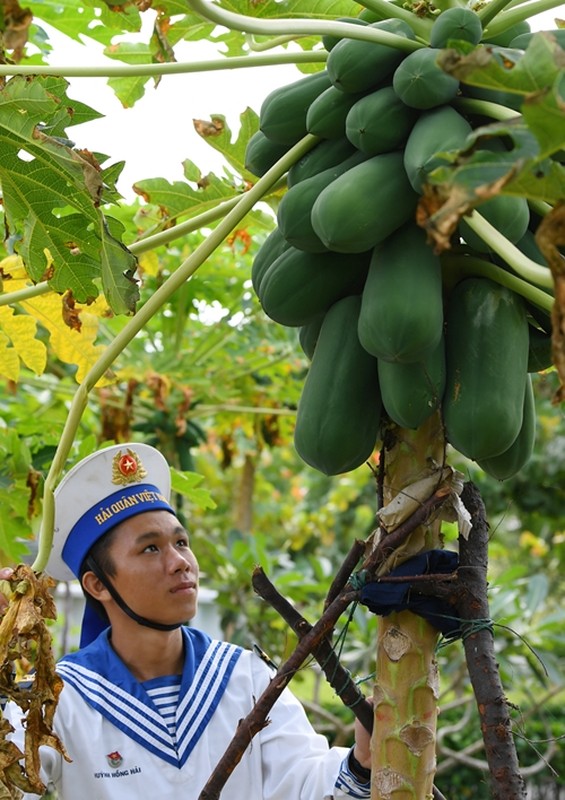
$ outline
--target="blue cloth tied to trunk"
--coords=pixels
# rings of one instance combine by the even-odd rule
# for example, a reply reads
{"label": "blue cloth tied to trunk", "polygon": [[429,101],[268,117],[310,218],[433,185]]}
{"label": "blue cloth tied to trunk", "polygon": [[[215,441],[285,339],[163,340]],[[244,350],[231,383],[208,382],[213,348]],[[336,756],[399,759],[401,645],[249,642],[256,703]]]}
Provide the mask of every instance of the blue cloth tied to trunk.
{"label": "blue cloth tied to trunk", "polygon": [[[453,607],[443,598],[418,593],[419,581],[394,582],[370,581],[361,588],[360,602],[379,616],[386,616],[392,612],[408,610],[424,618],[446,637],[459,635],[460,621],[455,615]],[[424,552],[405,561],[388,574],[392,577],[407,577],[428,574],[451,574],[458,568],[458,554],[452,551],[436,549]]]}

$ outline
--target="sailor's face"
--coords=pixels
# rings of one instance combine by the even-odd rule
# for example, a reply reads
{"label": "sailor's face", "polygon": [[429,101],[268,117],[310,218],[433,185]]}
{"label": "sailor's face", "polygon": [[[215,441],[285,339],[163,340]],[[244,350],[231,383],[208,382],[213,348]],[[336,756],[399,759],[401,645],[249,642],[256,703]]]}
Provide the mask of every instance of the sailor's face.
{"label": "sailor's face", "polygon": [[189,544],[188,534],[174,515],[164,509],[142,513],[128,519],[117,526],[109,550],[109,554],[115,567],[112,583],[123,599],[137,614],[165,624],[189,621],[196,613],[198,589],[198,564]]}

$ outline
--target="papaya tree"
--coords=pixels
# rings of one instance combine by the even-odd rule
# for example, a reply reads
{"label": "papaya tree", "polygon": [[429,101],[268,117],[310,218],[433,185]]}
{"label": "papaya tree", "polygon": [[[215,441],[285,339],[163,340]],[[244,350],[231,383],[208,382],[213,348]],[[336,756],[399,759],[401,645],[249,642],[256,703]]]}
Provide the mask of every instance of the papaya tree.
{"label": "papaya tree", "polygon": [[[418,800],[440,795],[434,787],[437,696],[435,654],[439,633],[463,637],[467,649],[492,636],[484,594],[484,553],[472,550],[475,538],[486,546],[486,519],[472,488],[452,465],[452,453],[476,463],[495,481],[517,475],[531,457],[535,434],[535,401],[530,373],[555,368],[561,381],[554,404],[562,403],[565,377],[563,279],[565,63],[562,20],[534,34],[529,19],[560,4],[560,0],[418,3],[401,5],[385,0],[317,4],[315,12],[299,3],[234,4],[189,0],[187,7],[163,0],[149,46],[117,51],[126,64],[104,74],[136,83],[172,72],[231,69],[290,62],[301,67],[294,82],[276,87],[265,97],[258,115],[247,111],[235,146],[219,116],[201,131],[234,171],[225,179],[198,177],[198,190],[176,187],[177,207],[159,203],[159,187],[146,180],[137,191],[162,209],[152,230],[135,239],[121,213],[116,183],[121,167],[95,151],[76,149],[68,137],[68,127],[96,116],[87,104],[70,99],[66,79],[84,70],[45,65],[46,45],[36,19],[109,45],[115,33],[137,29],[142,12],[135,3],[81,7],[76,17],[54,7],[5,3],[2,24],[5,78],[0,96],[0,168],[5,232],[2,309],[3,374],[17,382],[20,359],[41,375],[47,351],[34,336],[38,320],[64,336],[88,317],[94,319],[88,350],[66,356],[79,367],[77,389],[45,482],[39,550],[32,572],[41,576],[53,529],[53,493],[93,387],[114,380],[110,369],[163,307],[236,231],[263,229],[251,273],[252,287],[268,317],[282,327],[299,329],[301,346],[311,362],[297,408],[293,442],[304,463],[326,475],[343,474],[371,461],[368,479],[375,482],[377,528],[363,546],[364,568],[345,580],[346,588],[379,615],[374,692],[372,798]],[[490,735],[493,797],[509,799],[526,796],[508,734],[508,712],[496,684],[494,696],[478,701],[485,736]],[[455,518],[460,525],[460,567],[480,571],[479,585],[466,587],[482,613],[472,617],[423,585],[442,584],[457,571],[457,553],[444,550],[442,523]],[[197,230],[210,232],[141,303],[138,266],[148,254]],[[173,47],[181,38],[215,40],[228,54],[207,63],[176,64]],[[95,346],[97,317],[122,317],[109,344]],[[380,590],[395,583],[405,590],[387,607]],[[330,624],[313,648],[323,648]],[[271,216],[257,209],[269,203]]]}

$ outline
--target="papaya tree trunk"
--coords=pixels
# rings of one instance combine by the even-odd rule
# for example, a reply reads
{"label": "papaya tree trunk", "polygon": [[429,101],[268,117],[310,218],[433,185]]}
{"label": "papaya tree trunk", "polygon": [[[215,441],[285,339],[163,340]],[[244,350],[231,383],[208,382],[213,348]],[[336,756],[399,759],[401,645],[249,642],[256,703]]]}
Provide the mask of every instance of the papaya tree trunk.
{"label": "papaya tree trunk", "polygon": [[[379,618],[376,654],[376,676],[374,686],[374,726],[372,740],[372,800],[426,800],[432,797],[436,758],[435,753],[438,685],[435,655],[438,633],[427,621],[409,611],[401,611]],[[400,494],[410,492],[409,487],[444,463],[445,441],[439,415],[435,415],[416,431],[393,428],[389,446],[384,451],[382,500],[384,507]],[[381,574],[386,574],[390,569],[414,555],[440,546],[440,520],[417,527],[407,541],[384,565]]]}

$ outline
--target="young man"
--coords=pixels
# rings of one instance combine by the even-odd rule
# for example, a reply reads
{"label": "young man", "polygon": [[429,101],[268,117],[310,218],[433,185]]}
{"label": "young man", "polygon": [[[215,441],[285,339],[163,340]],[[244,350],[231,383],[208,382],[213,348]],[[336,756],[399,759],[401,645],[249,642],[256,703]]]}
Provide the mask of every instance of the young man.
{"label": "young man", "polygon": [[[55,536],[46,572],[59,580],[80,579],[87,598],[80,649],[59,661],[58,670],[64,682],[53,726],[73,761],[68,764],[54,749],[43,747],[41,752],[43,781],[56,787],[58,800],[196,800],[237,729],[238,722],[247,715],[272,678],[272,671],[254,654],[230,644],[210,639],[206,634],[185,625],[195,614],[198,594],[198,565],[189,543],[189,537],[169,504],[170,471],[161,453],[143,443],[108,447],[84,459],[62,480],[55,493]],[[269,714],[269,724],[255,736],[227,782],[222,796],[234,800],[315,800],[369,797],[369,734],[357,723],[353,749],[329,748],[326,739],[313,731],[300,704],[287,688]],[[9,703],[9,715],[21,739],[18,710]]]}

